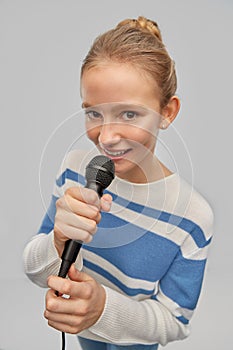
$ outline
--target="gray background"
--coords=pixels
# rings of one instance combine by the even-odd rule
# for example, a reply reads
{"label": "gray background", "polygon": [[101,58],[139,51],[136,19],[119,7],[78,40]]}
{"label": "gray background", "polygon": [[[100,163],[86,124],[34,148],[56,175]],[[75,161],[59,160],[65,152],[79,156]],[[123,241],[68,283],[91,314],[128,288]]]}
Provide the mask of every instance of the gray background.
{"label": "gray background", "polygon": [[[50,1],[7,1],[1,0],[0,5],[0,54],[1,146],[1,199],[0,203],[1,241],[0,268],[1,276],[0,299],[0,350],[43,349],[60,349],[60,333],[48,327],[43,315],[45,290],[33,285],[24,275],[22,265],[22,254],[25,244],[37,230],[44,213],[52,188],[53,181],[64,152],[75,139],[74,126],[68,118],[80,109],[79,86],[79,72],[82,60],[96,35],[112,27],[122,19],[142,15],[157,21],[162,31],[164,41],[176,62],[179,84],[178,94],[182,103],[181,111],[174,125],[181,135],[188,150],[194,172],[194,186],[210,201],[215,213],[215,234],[209,257],[206,276],[198,310],[193,317],[191,335],[186,341],[170,343],[166,349],[199,349],[212,350],[232,348],[232,300],[233,290],[232,275],[233,257],[232,251],[231,204],[232,186],[230,173],[232,141],[232,62],[233,4],[231,0],[213,1],[160,0],[146,1],[133,0],[101,1],[56,0]],[[188,178],[190,174],[189,166],[179,153],[179,145],[174,144],[174,151],[181,175]],[[75,337],[68,335],[67,340],[67,350],[79,349]],[[82,124],[77,132],[82,135]]]}

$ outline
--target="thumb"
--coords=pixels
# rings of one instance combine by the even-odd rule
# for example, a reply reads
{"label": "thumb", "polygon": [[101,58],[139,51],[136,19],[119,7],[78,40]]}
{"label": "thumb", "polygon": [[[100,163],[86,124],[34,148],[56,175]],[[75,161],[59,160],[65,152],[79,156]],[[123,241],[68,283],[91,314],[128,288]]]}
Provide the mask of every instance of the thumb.
{"label": "thumb", "polygon": [[112,196],[109,194],[104,194],[101,198],[101,210],[108,212],[110,210],[112,202]]}
{"label": "thumb", "polygon": [[92,280],[92,277],[85,273],[80,271],[79,270],[75,268],[74,264],[72,264],[70,268],[68,273],[68,277],[72,280],[78,282],[87,282]]}

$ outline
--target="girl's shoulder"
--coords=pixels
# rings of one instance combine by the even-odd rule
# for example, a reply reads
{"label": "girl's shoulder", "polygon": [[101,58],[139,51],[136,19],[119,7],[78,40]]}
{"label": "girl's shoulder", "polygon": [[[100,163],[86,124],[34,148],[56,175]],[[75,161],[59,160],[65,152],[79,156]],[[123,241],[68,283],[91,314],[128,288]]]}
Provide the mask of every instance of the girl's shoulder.
{"label": "girl's shoulder", "polygon": [[183,190],[186,194],[186,198],[188,198],[187,205],[185,212],[185,217],[190,220],[196,223],[204,232],[208,233],[209,238],[213,233],[214,216],[214,212],[212,207],[208,199],[202,194],[198,190],[195,186],[190,184],[181,178],[180,181],[180,185],[181,191]]}

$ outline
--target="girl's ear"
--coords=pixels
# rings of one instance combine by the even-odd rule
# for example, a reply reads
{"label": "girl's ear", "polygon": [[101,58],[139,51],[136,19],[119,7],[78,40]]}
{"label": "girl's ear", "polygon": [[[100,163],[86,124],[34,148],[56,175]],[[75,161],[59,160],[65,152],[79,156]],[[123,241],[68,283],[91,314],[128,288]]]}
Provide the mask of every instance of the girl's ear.
{"label": "girl's ear", "polygon": [[160,128],[163,129],[167,129],[169,125],[173,122],[177,115],[180,109],[180,101],[178,97],[176,96],[172,96],[168,103],[162,110],[162,117],[160,123]]}

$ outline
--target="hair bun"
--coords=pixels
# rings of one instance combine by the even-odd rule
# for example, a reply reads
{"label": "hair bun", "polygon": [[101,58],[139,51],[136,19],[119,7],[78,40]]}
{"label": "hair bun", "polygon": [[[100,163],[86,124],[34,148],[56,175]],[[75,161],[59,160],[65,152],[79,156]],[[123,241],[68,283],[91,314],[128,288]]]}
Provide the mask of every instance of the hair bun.
{"label": "hair bun", "polygon": [[157,23],[153,21],[142,16],[140,16],[136,19],[126,19],[120,22],[117,26],[118,27],[126,25],[128,25],[133,28],[137,28],[142,29],[149,32],[154,35],[162,42],[162,36],[159,28]]}

